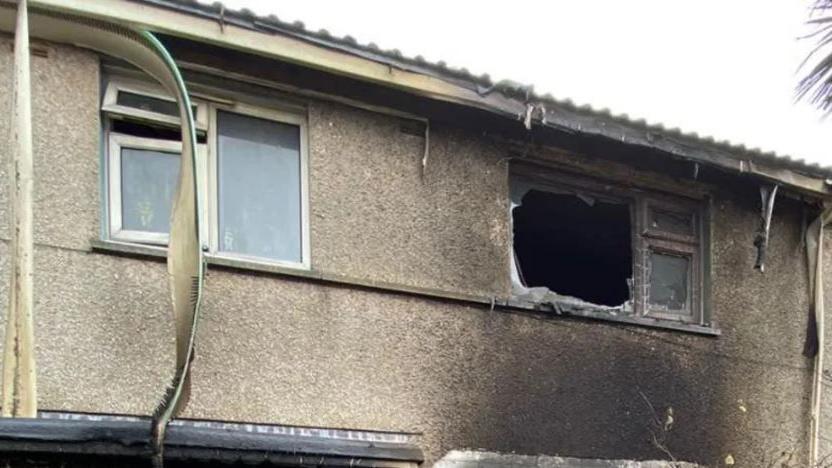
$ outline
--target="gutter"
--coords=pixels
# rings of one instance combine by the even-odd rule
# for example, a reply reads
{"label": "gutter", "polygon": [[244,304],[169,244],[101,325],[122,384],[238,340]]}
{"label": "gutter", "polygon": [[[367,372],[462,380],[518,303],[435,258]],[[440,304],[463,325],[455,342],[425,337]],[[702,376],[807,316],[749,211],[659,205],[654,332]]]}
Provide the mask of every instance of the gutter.
{"label": "gutter", "polygon": [[[250,430],[230,429],[202,423],[170,425],[164,449],[166,460],[209,462],[265,466],[339,466],[393,468],[413,468],[423,461],[423,454],[417,446],[406,443],[279,434],[264,431],[255,427]],[[16,418],[0,420],[0,459],[23,457],[28,460],[60,454],[65,457],[73,456],[95,458],[119,457],[123,459],[145,460],[153,454],[153,447],[149,439],[151,421],[147,418],[126,420],[105,419],[93,420],[83,419]]]}
{"label": "gutter", "polygon": [[[574,108],[547,98],[537,99],[529,93],[513,92],[505,86],[496,85],[496,92],[483,92],[476,83],[422,66],[408,63],[365,48],[327,40],[309,33],[288,31],[252,16],[248,19],[163,0],[97,0],[93,2],[82,0],[31,0],[33,7],[130,25],[152,31],[241,51],[398,89],[425,97],[486,111],[521,123],[530,115],[529,107],[537,110],[527,124],[563,131],[601,137],[623,143],[658,149],[679,158],[715,166],[733,173],[745,173],[806,193],[824,196],[832,195],[825,176],[805,174],[774,162],[760,161],[767,156],[754,157],[753,153],[744,158],[723,145],[697,141],[692,137],[586,110]],[[3,14],[0,9],[0,29],[5,28]],[[0,0],[1,5],[9,0]]]}

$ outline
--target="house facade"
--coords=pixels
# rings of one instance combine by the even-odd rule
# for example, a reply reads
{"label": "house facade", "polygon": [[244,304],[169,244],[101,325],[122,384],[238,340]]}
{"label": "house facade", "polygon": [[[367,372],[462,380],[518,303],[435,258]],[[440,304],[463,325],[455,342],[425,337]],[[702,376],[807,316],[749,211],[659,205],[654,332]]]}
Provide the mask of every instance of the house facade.
{"label": "house facade", "polygon": [[[64,451],[139,466],[144,433],[136,427],[155,409],[174,370],[174,333],[164,255],[181,141],[175,103],[154,80],[117,56],[58,40],[50,22],[85,18],[142,26],[156,33],[182,71],[191,94],[197,130],[199,195],[207,270],[188,407],[171,431],[171,463],[210,463],[222,451],[228,464],[261,459],[276,466],[374,463],[378,466],[472,466],[457,450],[594,459],[679,460],[711,466],[807,466],[813,414],[816,334],[807,237],[830,196],[830,170],[573,106],[510,83],[500,83],[270,19],[177,0],[47,1],[31,4],[33,129],[35,157],[35,327],[39,421],[0,424],[0,448],[10,456],[45,457]],[[0,1],[0,109],[10,108],[14,2]],[[0,183],[0,277],[9,276],[8,187]],[[832,453],[827,442],[831,400],[821,396],[820,454]],[[71,422],[61,438],[47,421]],[[9,134],[11,121],[0,112],[0,135]],[[6,302],[7,284],[1,281],[0,302]]]}

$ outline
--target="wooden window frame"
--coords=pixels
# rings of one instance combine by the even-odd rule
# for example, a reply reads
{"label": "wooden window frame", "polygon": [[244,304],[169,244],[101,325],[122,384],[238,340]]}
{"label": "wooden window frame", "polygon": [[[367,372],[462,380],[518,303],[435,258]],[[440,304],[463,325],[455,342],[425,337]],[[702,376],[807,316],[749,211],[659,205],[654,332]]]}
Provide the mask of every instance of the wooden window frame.
{"label": "wooden window frame", "polygon": [[[696,203],[679,198],[668,198],[667,194],[659,198],[654,194],[639,197],[638,219],[634,220],[638,224],[639,244],[636,253],[642,267],[634,270],[639,277],[635,280],[639,286],[640,292],[635,299],[638,303],[636,310],[645,316],[665,320],[704,325],[705,321],[702,294],[703,289],[702,257],[706,249],[702,237],[703,207]],[[674,311],[649,303],[650,271],[650,256],[652,252],[689,259],[688,283],[687,287],[688,305],[684,312]],[[658,207],[660,211],[681,214],[690,213],[692,233],[687,235],[654,229],[650,224],[650,211]]]}

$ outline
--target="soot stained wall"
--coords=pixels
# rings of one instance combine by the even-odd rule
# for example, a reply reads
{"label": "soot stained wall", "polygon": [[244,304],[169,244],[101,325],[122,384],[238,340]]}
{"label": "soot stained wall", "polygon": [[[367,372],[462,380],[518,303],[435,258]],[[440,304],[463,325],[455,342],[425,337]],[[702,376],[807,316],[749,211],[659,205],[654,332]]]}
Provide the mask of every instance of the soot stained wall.
{"label": "soot stained wall", "polygon": [[[208,274],[203,322],[200,326],[189,417],[292,424],[422,432],[429,463],[453,448],[477,447],[495,451],[601,458],[643,459],[667,456],[650,442],[652,414],[645,397],[662,417],[673,407],[674,424],[664,443],[678,459],[716,465],[730,453],[739,466],[760,466],[777,451],[792,450],[805,455],[811,361],[801,356],[808,308],[799,205],[784,199],[776,205],[766,274],[753,270],[753,234],[757,221],[757,192],[726,189],[715,194],[713,217],[712,315],[723,335],[718,338],[515,312],[306,281],[214,269]],[[55,44],[48,59],[34,59],[37,200],[36,327],[40,404],[43,409],[149,414],[173,369],[173,339],[164,264],[90,252],[89,239],[99,232],[98,65],[94,54]],[[438,124],[433,130],[430,160],[424,181],[420,177],[421,138],[399,133],[395,118],[314,101],[310,105],[310,189],[313,268],[323,271],[413,285],[498,296],[508,291],[508,183],[499,148],[479,136]],[[10,55],[7,39],[0,42],[0,80],[8,84]],[[8,246],[2,230],[0,278],[8,276]],[[0,219],[7,223],[5,184],[0,184]],[[0,86],[0,106],[8,106],[8,86]],[[0,112],[0,133],[8,132],[8,115]],[[6,302],[6,281],[0,281],[0,305]]]}

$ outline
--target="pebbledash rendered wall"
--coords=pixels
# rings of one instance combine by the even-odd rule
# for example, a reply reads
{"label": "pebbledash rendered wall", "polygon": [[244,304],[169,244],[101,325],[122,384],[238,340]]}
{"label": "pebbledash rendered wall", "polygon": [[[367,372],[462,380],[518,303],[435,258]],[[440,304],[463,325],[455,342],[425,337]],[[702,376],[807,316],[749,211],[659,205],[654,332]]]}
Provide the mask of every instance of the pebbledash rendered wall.
{"label": "pebbledash rendered wall", "polygon": [[[651,459],[668,457],[651,442],[651,404],[662,421],[671,407],[674,421],[662,444],[678,459],[718,466],[730,455],[738,466],[764,466],[783,452],[794,451],[796,464],[806,458],[812,361],[802,356],[809,307],[799,204],[783,198],[776,205],[766,274],[753,270],[752,240],[757,221],[758,195],[749,189],[741,193],[717,191],[713,206],[712,315],[723,335],[713,337],[516,312],[423,297],[238,270],[209,268],[203,317],[199,329],[192,398],[186,417],[299,425],[420,432],[429,465],[454,448],[592,458]],[[39,402],[41,409],[108,413],[149,414],[173,370],[173,343],[165,265],[158,260],[92,252],[91,239],[99,238],[101,193],[100,180],[99,60],[95,54],[65,45],[45,44],[49,57],[33,57],[36,249],[35,304]],[[311,255],[313,270],[359,278],[487,296],[508,294],[509,234],[506,155],[499,147],[475,136],[437,123],[432,125],[430,161],[423,182],[419,173],[423,139],[400,133],[396,119],[340,105],[309,101]],[[0,302],[5,308],[8,267],[8,189],[0,182]],[[11,64],[9,38],[0,38],[0,109],[9,109]],[[0,135],[8,135],[9,114],[0,111]],[[6,181],[6,165],[0,165],[0,181]],[[0,145],[0,157],[7,158],[7,145]]]}

